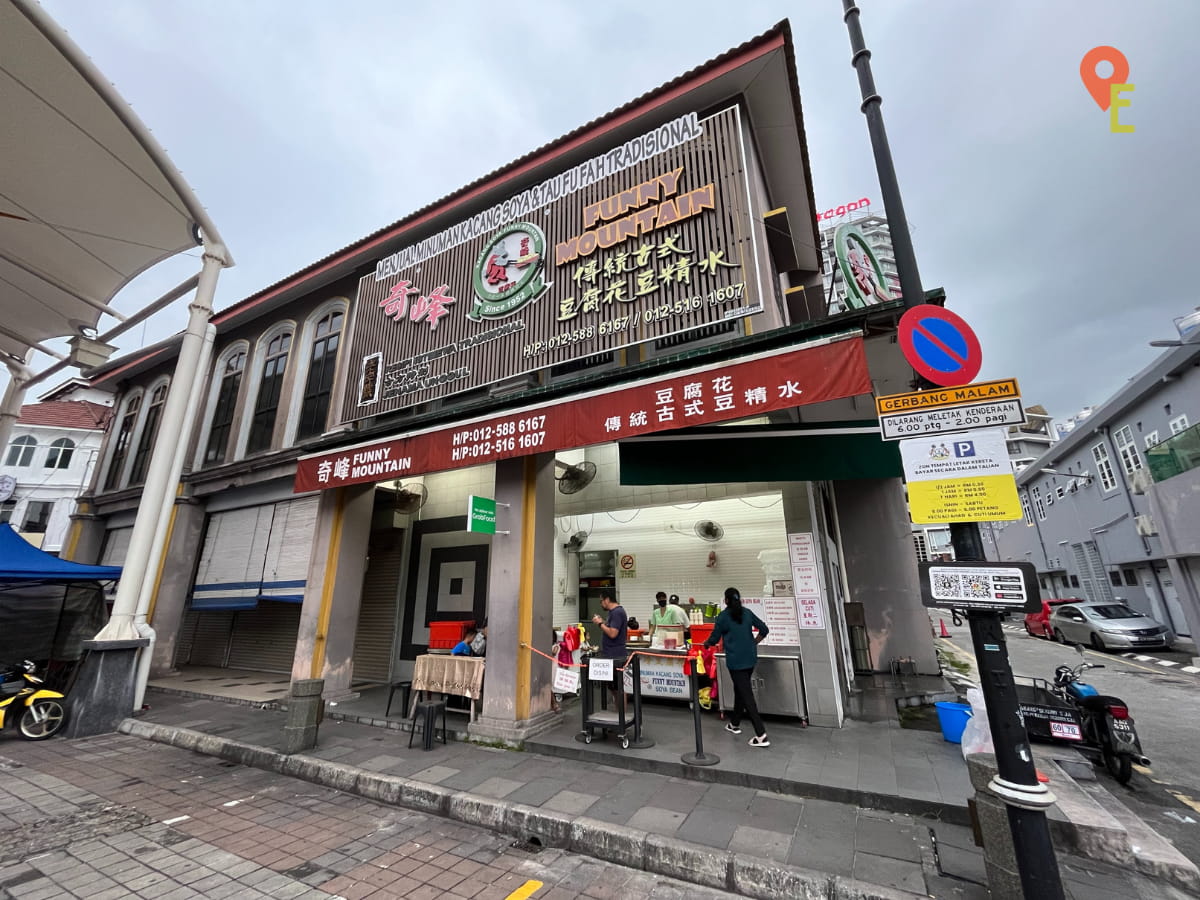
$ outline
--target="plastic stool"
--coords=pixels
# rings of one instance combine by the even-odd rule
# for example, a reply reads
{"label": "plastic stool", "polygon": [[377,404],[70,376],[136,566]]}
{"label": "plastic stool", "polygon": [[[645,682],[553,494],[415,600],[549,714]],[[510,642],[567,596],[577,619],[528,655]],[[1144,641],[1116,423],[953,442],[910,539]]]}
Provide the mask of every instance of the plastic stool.
{"label": "plastic stool", "polygon": [[410,733],[409,748],[411,748],[417,729],[418,722],[422,724],[423,750],[432,750],[435,737],[437,717],[440,713],[442,721],[441,731],[443,744],[447,744],[446,733],[446,705],[444,700],[419,701],[416,705],[412,721],[412,729]]}
{"label": "plastic stool", "polygon": [[391,684],[389,692],[387,705],[385,713],[385,717],[389,715],[394,695],[398,689],[403,691],[403,696],[402,709],[407,713],[411,692],[412,681],[399,681]]}

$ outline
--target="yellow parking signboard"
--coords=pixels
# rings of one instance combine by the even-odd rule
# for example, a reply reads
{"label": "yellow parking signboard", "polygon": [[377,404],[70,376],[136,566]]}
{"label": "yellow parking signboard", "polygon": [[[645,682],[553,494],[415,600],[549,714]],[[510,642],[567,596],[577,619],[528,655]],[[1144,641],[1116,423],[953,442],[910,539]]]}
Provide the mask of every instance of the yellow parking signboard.
{"label": "yellow parking signboard", "polygon": [[943,436],[910,439],[899,442],[908,489],[910,515],[915,524],[930,524],[1015,520],[1023,517],[1013,472],[1008,457],[1004,430],[994,429]]}

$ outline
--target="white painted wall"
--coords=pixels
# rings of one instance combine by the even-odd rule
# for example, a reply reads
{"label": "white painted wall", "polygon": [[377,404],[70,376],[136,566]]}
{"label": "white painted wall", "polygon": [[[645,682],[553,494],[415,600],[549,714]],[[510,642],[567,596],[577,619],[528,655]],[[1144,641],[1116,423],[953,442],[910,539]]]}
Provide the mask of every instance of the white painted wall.
{"label": "white painted wall", "polygon": [[[103,431],[33,426],[17,422],[10,437],[32,436],[38,441],[29,466],[7,466],[9,448],[4,448],[0,458],[0,473],[12,476],[18,482],[12,498],[16,502],[10,520],[16,530],[21,531],[30,501],[51,502],[54,506],[44,535],[27,535],[28,540],[48,551],[60,552],[70,525],[70,517],[75,509],[75,500],[86,486],[94,468],[103,435]],[[62,469],[46,468],[47,455],[53,442],[62,438],[70,439],[76,445],[68,468]]]}

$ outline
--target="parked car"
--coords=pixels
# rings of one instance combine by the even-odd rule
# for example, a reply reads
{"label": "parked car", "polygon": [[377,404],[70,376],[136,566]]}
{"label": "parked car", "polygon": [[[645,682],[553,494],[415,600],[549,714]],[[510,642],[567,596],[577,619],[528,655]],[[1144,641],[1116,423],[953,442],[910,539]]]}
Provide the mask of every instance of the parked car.
{"label": "parked car", "polygon": [[1042,637],[1050,640],[1053,636],[1049,620],[1052,609],[1061,604],[1086,602],[1084,598],[1043,598],[1041,612],[1025,614],[1025,629],[1030,636]]}
{"label": "parked car", "polygon": [[1171,629],[1143,613],[1134,610],[1120,600],[1109,602],[1094,602],[1065,604],[1055,607],[1050,614],[1050,625],[1055,639],[1062,643],[1088,643],[1096,650],[1125,649],[1167,649],[1174,643],[1175,636]]}

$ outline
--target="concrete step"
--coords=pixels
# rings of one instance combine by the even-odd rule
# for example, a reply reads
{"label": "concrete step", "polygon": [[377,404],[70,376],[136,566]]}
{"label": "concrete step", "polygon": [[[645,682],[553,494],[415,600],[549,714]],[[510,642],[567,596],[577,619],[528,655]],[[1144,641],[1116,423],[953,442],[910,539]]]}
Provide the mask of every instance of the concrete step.
{"label": "concrete step", "polygon": [[1152,878],[1163,880],[1184,890],[1191,896],[1200,896],[1200,869],[1145,821],[1126,806],[1098,780],[1090,782],[1082,782],[1080,786],[1097,804],[1107,810],[1126,832],[1131,854],[1138,872]]}

